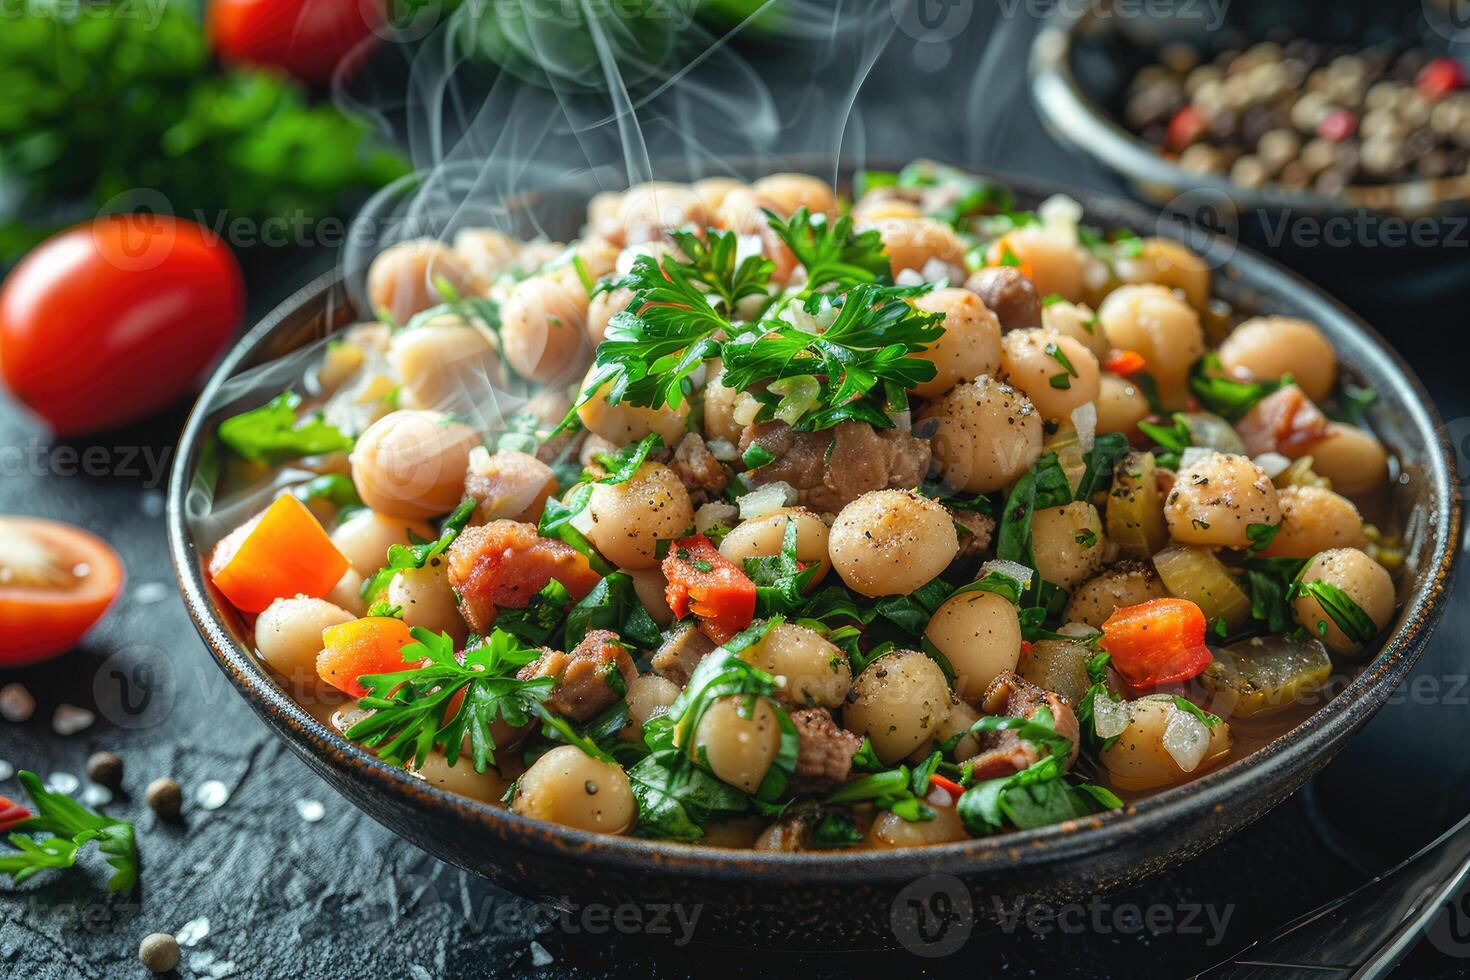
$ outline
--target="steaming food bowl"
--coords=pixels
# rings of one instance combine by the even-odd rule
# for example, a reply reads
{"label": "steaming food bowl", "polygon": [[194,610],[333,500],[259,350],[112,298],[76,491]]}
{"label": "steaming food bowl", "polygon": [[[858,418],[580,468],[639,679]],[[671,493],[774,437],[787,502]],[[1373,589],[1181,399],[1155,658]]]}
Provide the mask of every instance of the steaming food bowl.
{"label": "steaming food bowl", "polygon": [[[594,835],[540,822],[440,790],[351,744],[293,700],[258,661],[243,622],[207,580],[204,542],[196,541],[191,519],[208,507],[213,430],[234,409],[231,379],[337,332],[358,318],[345,282],[336,274],[318,280],[287,300],[240,341],[208,384],[183,433],[167,500],[170,549],[187,608],[216,662],[259,715],[320,775],[375,819],[435,855],[526,896],[617,904],[630,901],[699,904],[717,912],[700,920],[700,940],[791,947],[890,945],[916,938],[903,924],[915,914],[906,899],[928,900],[939,890],[953,903],[972,892],[1013,901],[1067,901],[1125,886],[1197,854],[1263,815],[1318,771],[1375,712],[1410,671],[1445,605],[1460,523],[1450,447],[1427,394],[1402,361],[1360,321],[1306,282],[1221,238],[1190,243],[1216,267],[1217,292],[1243,311],[1304,317],[1320,325],[1335,346],[1345,369],[1379,392],[1368,419],[1402,465],[1391,505],[1405,533],[1406,570],[1400,583],[1400,610],[1380,652],[1334,697],[1290,731],[1249,755],[1189,783],[1111,812],[1036,830],[909,850],[779,854]],[[1152,234],[1155,216],[1124,202],[1030,180],[996,177],[1013,188],[1022,208],[1064,191],[1081,200],[1088,223]],[[596,185],[591,181],[528,195],[515,203],[550,233],[572,237]]]}

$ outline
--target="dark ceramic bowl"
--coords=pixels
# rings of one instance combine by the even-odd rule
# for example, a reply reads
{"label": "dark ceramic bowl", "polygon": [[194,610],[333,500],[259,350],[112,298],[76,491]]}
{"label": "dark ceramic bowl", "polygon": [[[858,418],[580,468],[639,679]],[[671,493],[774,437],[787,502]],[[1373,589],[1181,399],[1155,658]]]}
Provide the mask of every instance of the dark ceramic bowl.
{"label": "dark ceramic bowl", "polygon": [[1239,0],[1223,5],[1202,0],[1170,0],[1145,4],[1104,1],[1096,4],[1061,4],[1036,37],[1031,54],[1032,95],[1045,125],[1062,143],[1118,175],[1136,195],[1182,220],[1238,238],[1351,299],[1370,287],[1379,298],[1386,293],[1422,300],[1428,290],[1442,295],[1470,288],[1470,266],[1462,260],[1470,242],[1470,203],[1466,179],[1420,180],[1375,187],[1350,188],[1344,197],[1271,185],[1247,189],[1223,175],[1189,173],[1121,123],[1127,87],[1137,71],[1158,61],[1162,46],[1180,40],[1205,51],[1236,50],[1284,30],[1295,36],[1354,48],[1382,44],[1412,44],[1441,55],[1448,51],[1447,37],[1460,27],[1429,16],[1438,9],[1425,0],[1388,0],[1372,4],[1344,4],[1326,0],[1301,0],[1287,5],[1269,0]]}
{"label": "dark ceramic bowl", "polygon": [[[1118,811],[1062,825],[986,839],[905,851],[786,855],[682,846],[627,837],[598,836],[541,823],[435,789],[341,738],[287,696],[258,661],[240,621],[208,583],[203,568],[205,542],[195,542],[190,515],[208,511],[211,433],[220,418],[250,405],[225,394],[228,379],[339,329],[356,317],[339,280],[325,277],[286,301],[238,344],[207,387],[182,436],[167,503],[170,546],[186,605],[218,665],[262,718],[317,772],[374,818],[427,851],[522,894],[578,902],[681,902],[705,906],[698,939],[742,945],[857,948],[915,941],[911,884],[925,897],[941,890],[954,907],[992,916],[996,899],[1066,901],[1121,887],[1199,853],[1264,814],[1324,765],[1386,700],[1414,664],[1445,604],[1458,535],[1460,509],[1446,437],[1426,392],[1381,340],[1340,306],[1298,278],[1222,239],[1201,243],[1217,268],[1218,292],[1244,310],[1302,316],[1322,325],[1349,371],[1380,393],[1370,412],[1372,424],[1402,463],[1391,504],[1405,531],[1408,561],[1401,585],[1401,610],[1380,652],[1335,697],[1287,734],[1237,762]],[[1092,224],[1152,233],[1154,216],[1116,199],[1072,193],[1081,200]],[[573,235],[586,194],[565,188],[527,200],[548,215],[546,227]],[[1000,178],[1015,188],[1024,207],[1064,189],[1032,181]]]}

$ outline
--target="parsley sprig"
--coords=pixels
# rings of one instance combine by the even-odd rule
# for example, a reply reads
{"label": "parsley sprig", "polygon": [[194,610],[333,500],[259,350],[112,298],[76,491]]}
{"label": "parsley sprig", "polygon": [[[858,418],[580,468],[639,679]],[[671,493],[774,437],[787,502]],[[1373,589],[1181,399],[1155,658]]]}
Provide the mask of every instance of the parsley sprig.
{"label": "parsley sprig", "polygon": [[91,811],[64,794],[46,790],[34,772],[20,771],[17,778],[35,807],[35,815],[15,824],[7,839],[18,851],[0,855],[0,873],[9,874],[17,884],[48,868],[69,868],[73,866],[85,845],[94,842],[115,871],[107,884],[110,891],[124,894],[132,891],[140,874],[133,824]]}
{"label": "parsley sprig", "polygon": [[855,231],[852,216],[846,215],[830,221],[825,215],[813,215],[803,206],[785,220],[768,211],[768,221],[773,231],[790,250],[807,273],[806,293],[812,293],[832,284],[839,289],[859,284],[890,281],[891,265],[878,229]]}
{"label": "parsley sprig", "polygon": [[422,568],[445,552],[468,523],[475,510],[476,500],[466,496],[446,520],[440,535],[437,539],[405,545],[395,544],[390,546],[387,556],[387,564],[364,582],[360,589],[359,596],[368,602],[375,602],[383,592],[387,590],[394,577],[402,570]]}

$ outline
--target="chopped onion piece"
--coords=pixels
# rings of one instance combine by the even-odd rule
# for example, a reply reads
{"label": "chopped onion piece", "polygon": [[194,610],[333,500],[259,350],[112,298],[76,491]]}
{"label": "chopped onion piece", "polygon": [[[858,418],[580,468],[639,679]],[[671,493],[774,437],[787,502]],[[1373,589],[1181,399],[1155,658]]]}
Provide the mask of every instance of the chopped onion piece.
{"label": "chopped onion piece", "polygon": [[1085,639],[1101,633],[1101,630],[1087,624],[1078,622],[1072,622],[1061,626],[1056,632],[1063,635],[1076,637]]}
{"label": "chopped onion piece", "polygon": [[816,378],[811,376],[799,376],[774,381],[768,386],[769,390],[782,396],[774,412],[775,418],[793,426],[807,412],[816,407],[821,393],[820,385]]}
{"label": "chopped onion piece", "polygon": [[706,440],[706,447],[714,458],[722,462],[730,462],[740,458],[740,452],[737,446],[728,440],[720,438]]}
{"label": "chopped onion piece", "polygon": [[1281,454],[1273,452],[1264,452],[1252,460],[1269,478],[1274,479],[1288,469],[1292,463],[1290,459]]}
{"label": "chopped onion piece", "polygon": [[1131,713],[1127,701],[1114,701],[1108,694],[1100,693],[1093,698],[1093,717],[1095,733],[1101,739],[1111,738],[1122,734],[1127,729],[1131,719]]}
{"label": "chopped onion piece", "polygon": [[763,254],[763,242],[759,235],[739,235],[736,240],[735,266],[739,267],[747,258],[758,257]]}
{"label": "chopped onion piece", "polygon": [[1090,452],[1094,447],[1096,435],[1097,417],[1097,410],[1095,402],[1087,402],[1076,407],[1071,414],[1071,419],[1076,430],[1080,450],[1085,453]]}
{"label": "chopped onion piece", "polygon": [[742,520],[749,520],[763,516],[795,504],[798,498],[798,493],[791,485],[783,481],[778,481],[761,486],[752,492],[737,498],[738,513]]}
{"label": "chopped onion piece", "polygon": [[753,423],[763,407],[762,403],[746,392],[740,392],[737,396],[732,412],[732,417],[735,422],[742,427]]}
{"label": "chopped onion piece", "polygon": [[908,433],[912,431],[912,416],[910,410],[906,410],[899,412],[887,412],[888,416],[893,423],[895,429],[901,432]]}
{"label": "chopped onion piece", "polygon": [[700,506],[695,512],[694,518],[696,530],[700,533],[704,533],[713,526],[721,524],[732,525],[738,515],[739,511],[737,507],[724,501],[710,501]]}
{"label": "chopped onion piece", "polygon": [[921,273],[912,269],[902,269],[895,277],[894,281],[896,285],[906,287],[924,285],[926,281]]}
{"label": "chopped onion piece", "polygon": [[1182,470],[1217,454],[1217,451],[1212,448],[1206,447],[1191,446],[1183,449],[1180,455],[1180,469]]}
{"label": "chopped onion piece", "polygon": [[1037,214],[1048,229],[1071,230],[1075,236],[1075,229],[1082,220],[1084,212],[1082,206],[1074,199],[1064,194],[1055,194],[1042,202],[1037,209]]}
{"label": "chopped onion piece", "polygon": [[1007,576],[1020,582],[1023,588],[1028,588],[1035,572],[1030,567],[1016,562],[1002,559],[993,559],[986,562],[981,566],[977,580],[992,572]]}
{"label": "chopped onion piece", "polygon": [[1203,759],[1210,742],[1209,730],[1202,721],[1189,712],[1178,708],[1176,704],[1169,715],[1162,738],[1163,747],[1184,772],[1193,772]]}
{"label": "chopped onion piece", "polygon": [[569,522],[571,526],[584,535],[590,535],[595,527],[592,512],[590,507],[584,507],[581,511],[570,518]]}
{"label": "chopped onion piece", "polygon": [[921,278],[926,282],[934,284],[946,284],[953,279],[953,268],[947,263],[937,257],[930,257],[920,271]]}

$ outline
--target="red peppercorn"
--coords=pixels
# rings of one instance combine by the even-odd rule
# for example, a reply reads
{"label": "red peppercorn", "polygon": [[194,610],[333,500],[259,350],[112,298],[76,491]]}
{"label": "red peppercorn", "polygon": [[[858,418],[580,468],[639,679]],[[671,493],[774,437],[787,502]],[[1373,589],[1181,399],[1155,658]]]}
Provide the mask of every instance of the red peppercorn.
{"label": "red peppercorn", "polygon": [[1347,109],[1335,108],[1326,113],[1317,125],[1317,131],[1319,136],[1331,142],[1339,142],[1351,136],[1356,129],[1357,119],[1356,115]]}
{"label": "red peppercorn", "polygon": [[1198,108],[1191,104],[1183,107],[1177,111],[1168,124],[1164,144],[1171,150],[1178,152],[1192,144],[1205,130],[1207,122]]}
{"label": "red peppercorn", "polygon": [[1465,81],[1465,72],[1460,63],[1453,58],[1439,57],[1427,62],[1416,76],[1415,87],[1423,96],[1431,100],[1436,100],[1462,87]]}

